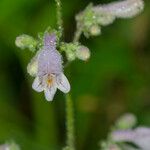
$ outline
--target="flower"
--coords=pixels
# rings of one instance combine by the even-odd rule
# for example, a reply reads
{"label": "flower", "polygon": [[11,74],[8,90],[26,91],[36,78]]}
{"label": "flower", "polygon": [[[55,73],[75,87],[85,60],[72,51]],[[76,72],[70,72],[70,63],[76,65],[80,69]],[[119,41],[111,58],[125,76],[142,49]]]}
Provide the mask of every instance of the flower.
{"label": "flower", "polygon": [[119,130],[112,132],[112,139],[116,142],[131,142],[135,144],[140,148],[142,149],[140,150],[149,150],[150,148],[150,128],[144,127],[138,127],[138,128],[131,130],[132,129],[128,130]]}
{"label": "flower", "polygon": [[31,76],[35,77],[37,75],[38,67],[38,60],[37,62],[38,52],[31,60],[27,67],[27,71]]}
{"label": "flower", "polygon": [[112,3],[105,4],[101,4],[94,6],[92,4],[88,5],[86,9],[78,14],[77,14],[76,18],[77,24],[77,28],[79,28],[83,32],[86,37],[92,36],[96,36],[101,34],[101,28],[102,26],[106,26],[112,24],[116,19],[117,18],[124,18],[122,19],[132,18],[136,16],[142,12],[144,8],[144,1],[142,0],[121,0],[123,1],[110,2]]}
{"label": "flower", "polygon": [[32,87],[35,91],[40,92],[44,91],[46,100],[51,101],[52,101],[55,94],[57,90],[57,88],[62,91],[62,92],[67,93],[70,91],[70,86],[69,82],[66,77],[63,73],[62,60],[62,58],[60,54],[56,49],[56,38],[55,34],[50,34],[46,33],[44,36],[44,45],[43,47],[37,55],[37,72],[36,77],[32,85]]}
{"label": "flower", "polygon": [[[93,11],[98,14],[99,12],[99,15],[112,16],[116,17],[117,18],[131,18],[139,14],[143,11],[144,7],[144,3],[143,0],[122,0],[124,1],[112,2],[108,4],[100,5],[93,7]],[[105,19],[104,21],[106,21]]]}

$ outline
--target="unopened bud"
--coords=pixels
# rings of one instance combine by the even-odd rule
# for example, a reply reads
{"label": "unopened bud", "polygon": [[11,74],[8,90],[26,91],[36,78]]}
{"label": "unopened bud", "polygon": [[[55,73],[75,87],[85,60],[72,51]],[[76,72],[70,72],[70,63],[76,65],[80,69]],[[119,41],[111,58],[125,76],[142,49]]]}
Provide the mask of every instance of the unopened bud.
{"label": "unopened bud", "polygon": [[77,58],[82,60],[85,61],[89,59],[91,55],[90,51],[87,47],[83,46],[79,46],[81,47],[78,49],[77,48],[76,54]]}
{"label": "unopened bud", "polygon": [[21,35],[17,37],[15,42],[16,46],[22,49],[28,48],[30,51],[35,51],[36,50],[37,42],[34,38],[28,35],[22,34],[24,35]]}
{"label": "unopened bud", "polygon": [[2,144],[4,145],[0,145],[0,150],[8,150],[8,145],[6,144]]}
{"label": "unopened bud", "polygon": [[137,122],[137,118],[132,114],[128,113],[129,114],[126,114],[119,118],[116,123],[117,128],[122,129],[129,129],[135,126]]}
{"label": "unopened bud", "polygon": [[31,60],[27,67],[27,72],[32,76],[36,76],[37,74],[38,69],[38,65],[37,56],[34,56]]}
{"label": "unopened bud", "polygon": [[20,150],[19,146],[13,142],[11,143],[0,145],[0,150]]}

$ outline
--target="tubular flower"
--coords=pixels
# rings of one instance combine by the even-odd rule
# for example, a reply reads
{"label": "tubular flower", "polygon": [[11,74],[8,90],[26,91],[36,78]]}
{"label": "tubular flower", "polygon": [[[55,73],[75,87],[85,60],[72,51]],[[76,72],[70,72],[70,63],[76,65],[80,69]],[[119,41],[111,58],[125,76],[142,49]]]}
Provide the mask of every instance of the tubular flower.
{"label": "tubular flower", "polygon": [[35,91],[40,92],[44,91],[45,96],[46,100],[51,101],[52,101],[55,94],[57,90],[57,88],[62,91],[62,92],[67,93],[70,91],[70,85],[66,77],[63,73],[62,58],[60,54],[56,49],[56,38],[55,34],[50,34],[46,33],[44,37],[44,45],[42,49],[38,54],[36,60],[37,58],[37,72],[36,77],[32,85],[32,87]]}

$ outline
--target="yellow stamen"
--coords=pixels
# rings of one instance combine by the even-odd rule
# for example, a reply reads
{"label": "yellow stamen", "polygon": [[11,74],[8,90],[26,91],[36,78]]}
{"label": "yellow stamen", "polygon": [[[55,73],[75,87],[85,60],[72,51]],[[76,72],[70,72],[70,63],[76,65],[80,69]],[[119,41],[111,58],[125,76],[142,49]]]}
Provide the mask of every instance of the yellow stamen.
{"label": "yellow stamen", "polygon": [[47,85],[48,87],[52,85],[53,83],[53,77],[50,75],[49,74],[47,81]]}

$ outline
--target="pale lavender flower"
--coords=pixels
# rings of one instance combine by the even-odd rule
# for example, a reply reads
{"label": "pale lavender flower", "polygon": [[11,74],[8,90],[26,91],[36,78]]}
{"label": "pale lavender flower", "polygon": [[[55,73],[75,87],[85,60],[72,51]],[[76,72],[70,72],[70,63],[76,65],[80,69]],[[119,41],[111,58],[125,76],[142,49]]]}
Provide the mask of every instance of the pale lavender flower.
{"label": "pale lavender flower", "polygon": [[113,17],[124,18],[131,18],[137,15],[142,11],[144,7],[144,3],[143,0],[123,0],[125,1],[112,2],[112,3],[96,6],[92,9],[95,11],[95,12],[105,14],[103,13],[110,15],[115,16]]}
{"label": "pale lavender flower", "polygon": [[112,134],[112,139],[117,142],[131,142],[137,145],[137,146],[143,150],[150,150],[150,128],[143,127],[139,127],[133,130],[124,130],[114,131]]}
{"label": "pale lavender flower", "polygon": [[42,49],[39,53],[37,57],[37,74],[32,86],[35,91],[40,92],[44,91],[46,100],[50,101],[54,99],[53,98],[57,90],[57,88],[62,91],[62,92],[67,93],[70,91],[70,85],[66,77],[63,73],[62,58],[60,54],[56,49],[56,38],[55,34],[45,34],[44,39],[44,45]]}
{"label": "pale lavender flower", "polygon": [[12,142],[13,143],[8,143],[1,145],[0,146],[0,150],[20,150],[19,146],[16,144]]}
{"label": "pale lavender flower", "polygon": [[116,144],[112,144],[108,146],[107,150],[121,150],[120,147],[119,148]]}

